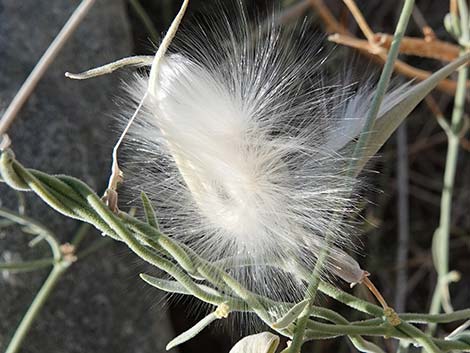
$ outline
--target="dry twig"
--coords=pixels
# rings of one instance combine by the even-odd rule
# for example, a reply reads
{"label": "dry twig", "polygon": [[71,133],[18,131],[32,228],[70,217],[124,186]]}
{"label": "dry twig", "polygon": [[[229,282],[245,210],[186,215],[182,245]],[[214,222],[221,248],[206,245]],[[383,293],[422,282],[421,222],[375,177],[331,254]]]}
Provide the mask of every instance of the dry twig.
{"label": "dry twig", "polygon": [[22,107],[35,88],[37,84],[47,69],[53,61],[63,46],[93,5],[96,0],[83,0],[70,17],[46,51],[37,63],[33,70],[30,74],[17,93],[0,120],[0,139],[1,139],[13,122]]}
{"label": "dry twig", "polygon": [[[368,40],[362,40],[356,37],[344,26],[339,23],[322,0],[310,0],[310,5],[319,16],[325,27],[327,32],[335,34],[329,36],[329,40],[335,43],[354,48],[366,56],[371,57],[379,63],[384,64],[386,59],[388,49],[391,43],[391,36],[383,34],[374,34],[365,20],[362,14],[355,4],[353,0],[343,0],[349,8],[359,26]],[[405,37],[400,48],[405,54],[416,55],[447,61],[451,61],[458,56],[458,46],[438,40],[426,41],[426,39],[421,39],[417,42],[419,38]],[[414,78],[420,81],[424,80],[430,76],[432,72],[416,68],[398,59],[395,63],[395,71],[398,73],[410,78]],[[455,93],[456,85],[455,81],[447,79],[442,81],[436,88],[451,95]]]}

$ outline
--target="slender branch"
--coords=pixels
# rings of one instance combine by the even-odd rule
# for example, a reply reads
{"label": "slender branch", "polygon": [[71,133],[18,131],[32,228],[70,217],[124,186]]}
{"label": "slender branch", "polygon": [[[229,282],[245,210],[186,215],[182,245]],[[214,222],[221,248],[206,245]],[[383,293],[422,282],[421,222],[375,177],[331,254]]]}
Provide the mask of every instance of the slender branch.
{"label": "slender branch", "polygon": [[375,95],[371,103],[371,107],[368,111],[363,130],[366,134],[362,134],[357,143],[353,155],[353,159],[357,158],[364,153],[363,149],[367,145],[370,135],[368,132],[372,131],[382,102],[390,81],[393,70],[394,64],[398,56],[401,39],[402,39],[405,33],[407,25],[411,16],[414,4],[414,0],[405,0],[397,26],[394,34],[394,38],[378,83]]}
{"label": "slender branch", "polygon": [[[141,228],[147,239],[155,239],[152,248],[147,247],[143,238],[132,234],[129,230],[133,225],[142,223],[127,216],[121,219],[110,211],[92,190],[76,179],[64,176],[47,176],[36,171],[26,170],[17,162],[6,163],[2,157],[1,173],[18,173],[15,177],[11,176],[5,180],[15,180],[17,186],[30,185],[41,198],[53,195],[58,197],[54,202],[60,203],[64,199],[76,213],[84,213],[76,208],[88,208],[102,219],[98,222],[92,212],[86,221],[103,228],[102,222],[106,222],[109,229],[115,234],[116,238],[125,241],[136,254],[174,277],[177,285],[164,281],[155,285],[170,290],[174,289],[185,294],[191,294],[208,303],[219,305],[226,300],[230,306],[228,310],[253,311],[269,325],[272,316],[266,308],[280,308],[286,313],[293,304],[278,302],[257,295],[244,288],[240,284],[218,267],[206,262],[185,246],[178,251],[183,251],[198,272],[216,287],[220,285],[220,292],[195,282],[177,265],[161,256],[160,249],[169,249],[167,244],[157,242],[159,236],[171,243],[173,239],[167,238],[156,229],[145,223],[152,231],[144,227]],[[306,330],[302,336],[302,341],[312,338],[331,338],[343,334],[348,334],[353,343],[358,347],[369,348],[378,353],[379,349],[359,337],[353,337],[360,333],[383,335],[411,341],[421,345],[429,352],[437,353],[441,350],[460,349],[469,349],[468,345],[463,342],[447,342],[429,337],[408,322],[445,322],[466,319],[470,316],[470,310],[440,315],[408,314],[401,315],[402,323],[395,327],[391,326],[385,318],[385,311],[377,305],[367,302],[341,290],[328,283],[318,280],[318,290],[355,309],[373,316],[373,319],[349,323],[341,320],[341,316],[327,309],[310,306],[309,316],[305,321]],[[311,315],[325,318],[337,325],[319,324],[311,320]],[[65,185],[71,189],[72,194],[81,198],[79,201],[75,196],[66,199],[61,193]],[[297,269],[299,278],[309,279],[312,275],[305,269]],[[281,334],[292,338],[293,326],[285,330],[278,330]],[[41,175],[42,185],[31,184],[32,179],[39,183],[34,175]],[[54,205],[60,210],[60,204]],[[233,297],[225,294],[234,293]],[[383,327],[383,332],[376,328]],[[176,242],[171,246],[179,246]],[[4,171],[9,167],[11,171]],[[49,194],[43,192],[47,190]]]}
{"label": "slender branch", "polygon": [[[0,215],[22,225],[28,226],[42,235],[44,240],[50,245],[53,256],[52,262],[54,266],[48,277],[34,299],[26,313],[22,319],[4,353],[17,353],[31,326],[52,290],[63,273],[71,263],[63,256],[58,242],[49,230],[37,222],[24,216],[17,214],[5,209],[0,209]],[[42,264],[38,264],[39,260],[36,261],[37,268],[41,268]]]}
{"label": "slender branch", "polygon": [[[456,173],[460,141],[460,134],[464,124],[464,109],[467,89],[468,67],[466,66],[460,69],[458,75],[458,84],[454,102],[454,106],[450,125],[446,130],[448,141],[448,145],[444,175],[444,185],[441,197],[439,225],[435,232],[433,240],[433,258],[438,276],[437,283],[434,292],[430,309],[430,314],[435,314],[439,312],[442,305],[446,303],[446,298],[449,292],[447,279],[449,271],[449,242],[451,222],[453,192]],[[461,20],[461,39],[466,42],[470,39],[470,31],[468,21],[468,9],[465,1],[458,1],[458,8]],[[430,332],[434,330],[436,326],[430,326]],[[447,306],[451,308],[449,300],[447,298]],[[462,55],[467,51],[462,50]]]}
{"label": "slender branch", "polygon": [[49,267],[54,264],[54,259],[50,258],[42,259],[22,262],[14,263],[0,263],[0,271],[4,270],[8,271],[17,272],[25,272],[36,271],[36,270]]}
{"label": "slender branch", "polygon": [[[362,53],[367,53],[373,56],[381,63],[385,63],[385,57],[383,52],[376,48],[383,49],[379,46],[371,46],[367,40],[362,40],[350,35],[335,34],[329,36],[327,39],[335,43],[351,47],[357,49]],[[410,78],[414,78],[420,81],[426,80],[426,79],[433,74],[431,72],[414,67],[398,59],[393,66],[396,72]],[[437,86],[438,89],[451,95],[454,95],[457,85],[455,81],[448,79],[444,79]],[[470,83],[467,83],[468,86]]]}
{"label": "slender branch", "polygon": [[31,326],[53,289],[64,272],[71,263],[61,262],[56,264],[34,299],[20,323],[5,352],[6,353],[14,353],[18,352],[24,339],[29,331]]}
{"label": "slender branch", "polygon": [[[424,38],[408,37],[404,37],[400,47],[400,53],[402,54],[422,57],[435,59],[437,60],[450,62],[458,58],[460,51],[459,46],[443,41],[436,39],[428,41]],[[393,40],[393,36],[383,33],[377,33],[375,36],[374,41],[380,46],[384,48],[389,49]]]}
{"label": "slender branch", "polygon": [[[388,49],[387,42],[392,36],[386,38],[383,48],[380,46],[380,42],[376,45],[372,46],[368,40],[362,40],[355,37],[349,32],[347,28],[337,21],[334,16],[325,4],[323,0],[310,0],[310,4],[313,9],[319,16],[325,27],[327,33],[335,33],[328,39],[339,44],[346,45],[358,49],[361,54],[373,59],[383,65],[386,60],[386,53],[377,49]],[[396,72],[410,78],[415,78],[420,81],[424,80],[430,76],[430,72],[413,67],[399,60],[396,60],[394,66]],[[455,94],[456,84],[453,80],[443,80],[436,88],[451,95]],[[426,54],[432,51],[436,56],[441,50],[430,50],[425,50]],[[376,36],[382,36],[380,33]],[[432,43],[428,44],[432,47]],[[436,42],[440,45],[439,41]]]}
{"label": "slender branch", "polygon": [[64,45],[88,12],[94,4],[95,0],[83,0],[73,13],[36,65],[17,93],[13,100],[8,107],[0,121],[0,138],[6,133],[24,104],[35,88],[37,84]]}
{"label": "slender branch", "polygon": [[190,0],[184,0],[179,11],[171,24],[169,29],[162,41],[153,59],[149,76],[148,87],[137,108],[130,119],[113,148],[112,155],[112,159],[111,174],[108,182],[108,186],[104,197],[107,202],[107,204],[114,212],[118,212],[117,197],[117,193],[116,191],[118,183],[122,180],[122,172],[119,167],[118,158],[118,152],[121,145],[130,128],[148,96],[148,94],[155,95],[157,90],[159,78],[159,74],[161,63],[172,41],[175,36],[181,22],[188,6]]}
{"label": "slender branch", "polygon": [[361,30],[368,41],[372,44],[374,43],[374,33],[370,27],[362,14],[362,13],[357,6],[355,1],[353,0],[343,0],[343,1],[346,5],[353,16],[356,22]]}
{"label": "slender branch", "polygon": [[311,6],[314,10],[319,16],[326,28],[326,31],[329,33],[350,34],[346,27],[345,27],[336,20],[334,16],[326,5],[325,5],[323,0],[309,0]]}

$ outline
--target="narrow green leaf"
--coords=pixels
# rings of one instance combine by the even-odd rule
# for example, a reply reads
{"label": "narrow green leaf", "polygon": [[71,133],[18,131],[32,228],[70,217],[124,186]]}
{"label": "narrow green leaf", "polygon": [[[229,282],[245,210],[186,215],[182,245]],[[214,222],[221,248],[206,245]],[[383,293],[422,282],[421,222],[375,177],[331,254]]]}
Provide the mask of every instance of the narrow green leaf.
{"label": "narrow green leaf", "polygon": [[141,194],[141,198],[147,222],[150,225],[158,230],[160,230],[157,218],[156,219],[156,214],[150,200],[144,191],[142,191]]}
{"label": "narrow green leaf", "polygon": [[282,329],[287,327],[295,320],[296,320],[308,304],[308,300],[304,300],[294,305],[284,316],[273,324],[272,327],[276,329]]}
{"label": "narrow green leaf", "polygon": [[402,99],[391,108],[378,117],[374,125],[374,131],[370,132],[371,135],[365,147],[360,160],[357,165],[358,167],[356,174],[360,172],[371,157],[376,154],[381,147],[398,127],[401,123],[426,96],[445,78],[455,71],[464,64],[470,61],[470,53],[462,56],[439,70],[425,80],[412,87]]}
{"label": "narrow green leaf", "polygon": [[462,342],[468,345],[470,345],[470,331],[464,331],[452,336],[451,338],[447,338],[447,340],[456,341]]}
{"label": "narrow green leaf", "polygon": [[[173,293],[188,295],[192,295],[192,293],[185,287],[177,281],[166,280],[154,277],[147,274],[140,274],[140,276],[144,281],[150,285],[159,289],[166,292]],[[195,284],[207,294],[213,296],[218,296],[222,298],[222,295],[216,290],[212,288],[205,285],[199,284]]]}
{"label": "narrow green leaf", "polygon": [[175,338],[166,345],[166,350],[169,350],[183,343],[184,343],[193,338],[198,334],[205,328],[215,320],[219,319],[215,312],[208,315],[188,330],[184,332]]}

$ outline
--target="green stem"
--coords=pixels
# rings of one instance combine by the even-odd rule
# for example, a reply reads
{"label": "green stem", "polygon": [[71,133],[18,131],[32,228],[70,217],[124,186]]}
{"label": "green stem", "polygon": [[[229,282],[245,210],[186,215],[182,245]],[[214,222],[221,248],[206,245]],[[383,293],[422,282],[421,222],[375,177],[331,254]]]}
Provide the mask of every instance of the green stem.
{"label": "green stem", "polygon": [[184,248],[148,224],[140,221],[122,212],[118,215],[132,226],[130,227],[142,234],[151,235],[150,239],[154,240],[159,251],[163,250],[177,260],[178,264],[185,269],[188,273],[194,275],[196,271],[210,281],[215,282],[220,286],[228,286],[230,290],[245,301],[258,315],[266,324],[271,325],[272,321],[270,316],[256,296],[238,283],[235,279],[219,268],[203,260],[192,251]]}
{"label": "green stem", "polygon": [[14,263],[0,263],[0,271],[4,270],[16,272],[25,272],[36,271],[36,270],[48,267],[54,264],[54,259],[50,258],[42,259],[22,262]]}
{"label": "green stem", "polygon": [[[363,153],[367,153],[364,149],[367,145],[370,134],[373,130],[375,122],[379,112],[381,104],[387,90],[393,71],[395,62],[398,56],[401,41],[404,36],[408,23],[412,13],[415,1],[413,0],[405,0],[397,25],[388,55],[378,83],[376,91],[369,110],[367,114],[366,121],[363,129],[363,133],[360,137],[355,147],[353,155],[353,160],[354,166],[360,158]],[[353,167],[351,172],[355,172]]]}
{"label": "green stem", "polygon": [[401,331],[407,335],[411,339],[415,341],[423,347],[427,353],[440,353],[441,351],[438,346],[434,343],[433,339],[414,326],[406,322],[402,322],[399,326],[396,327],[397,330]]}
{"label": "green stem", "polygon": [[60,278],[70,264],[69,262],[63,261],[57,264],[56,264],[31,304],[16,330],[15,333],[7,347],[5,353],[16,353],[20,349],[21,345],[29,330],[33,322],[43,306],[51,292],[54,288]]}
{"label": "green stem", "polygon": [[409,322],[420,323],[448,323],[461,320],[470,320],[470,309],[464,309],[466,310],[461,310],[450,313],[442,314],[425,314],[413,313],[399,314],[400,318],[404,320]]}
{"label": "green stem", "polygon": [[90,229],[90,224],[88,223],[81,223],[71,242],[71,246],[72,244],[76,250],[77,249],[85,237],[88,233]]}
{"label": "green stem", "polygon": [[[463,119],[467,88],[468,66],[462,66],[459,71],[450,128],[446,130],[448,141],[448,147],[446,157],[446,162],[443,181],[444,184],[441,197],[439,226],[435,232],[433,242],[433,252],[435,265],[438,276],[436,286],[434,291],[430,308],[430,314],[435,314],[439,313],[442,305],[446,303],[449,308],[451,304],[446,302],[446,293],[448,293],[449,253],[449,243],[451,222],[452,202],[453,193],[459,150],[460,136],[464,123]],[[461,26],[461,38],[464,42],[468,42],[470,36],[468,20],[468,10],[466,1],[458,0]],[[431,333],[435,330],[436,325],[431,325],[429,329]],[[465,55],[465,50],[461,50],[461,55]]]}
{"label": "green stem", "polygon": [[77,259],[81,260],[86,257],[92,254],[98,250],[106,246],[111,243],[113,239],[108,237],[105,238],[96,240],[89,246],[76,254],[77,258]]}
{"label": "green stem", "polygon": [[[15,264],[4,264],[0,265],[0,270],[5,269],[27,271],[35,270],[52,265],[53,263],[53,267],[46,280],[30,305],[27,311],[23,317],[6,349],[5,353],[16,353],[20,348],[33,323],[50,294],[63,274],[69,267],[72,263],[62,257],[62,253],[60,249],[60,245],[50,230],[38,222],[23,215],[15,213],[6,209],[0,208],[0,216],[4,217],[18,224],[29,227],[38,233],[43,235],[45,241],[49,244],[54,258],[48,259],[41,259]],[[90,227],[86,224],[81,226],[72,241],[72,244],[78,245],[88,229]]]}
{"label": "green stem", "polygon": [[[221,268],[207,262],[187,247],[177,243],[146,223],[121,214],[121,218],[111,212],[88,186],[76,179],[62,176],[58,178],[42,175],[37,178],[38,172],[32,170],[27,171],[18,163],[14,162],[11,177],[17,179],[18,185],[28,184],[42,197],[53,197],[55,206],[61,210],[63,200],[72,206],[74,214],[82,213],[84,220],[110,232],[118,239],[125,242],[137,255],[173,276],[184,288],[178,292],[190,293],[204,301],[216,305],[226,300],[233,300],[234,309],[242,311],[250,310],[254,312],[270,326],[271,322],[270,308],[283,306],[287,311],[292,304],[277,302],[257,295],[245,288]],[[300,347],[305,339],[316,338],[332,338],[345,333],[357,347],[369,352],[380,352],[380,348],[362,339],[358,334],[384,335],[418,343],[428,351],[434,353],[440,352],[440,348],[444,346],[443,350],[469,348],[464,342],[456,342],[444,343],[428,336],[405,320],[421,322],[446,322],[468,318],[470,311],[466,310],[450,314],[436,315],[408,314],[401,315],[403,321],[398,327],[393,327],[385,320],[383,308],[355,297],[321,280],[315,271],[312,279],[308,270],[301,268],[293,269],[298,277],[311,280],[309,289],[319,290],[355,309],[371,315],[373,319],[350,323],[340,315],[329,310],[312,306],[314,295],[307,311],[302,313],[301,319],[305,320]],[[179,267],[183,265],[189,270],[203,277],[216,288],[221,290],[220,295],[216,290],[215,295],[205,287],[193,281],[191,277]],[[56,280],[57,266],[64,261],[60,258],[33,304],[43,296],[47,297]],[[312,315],[324,318],[340,325],[319,323],[309,320]],[[76,193],[73,198],[65,198],[60,191],[65,185]],[[7,214],[9,219],[29,224],[23,216],[16,219],[17,215]],[[43,230],[46,240],[51,241],[51,247],[59,248],[52,237]],[[292,325],[285,330],[277,331],[291,338],[293,329]],[[164,258],[161,254],[170,255],[178,264]],[[148,248],[144,238],[153,242]],[[233,292],[238,298],[226,296]],[[172,287],[171,283],[162,284],[168,288]],[[316,263],[322,263],[325,258],[320,258]],[[298,333],[299,319],[294,334]],[[74,200],[76,195],[80,195],[80,200]],[[326,257],[328,253],[322,251],[322,256]],[[23,328],[19,327],[18,336]],[[26,325],[32,324],[27,319]]]}
{"label": "green stem", "polygon": [[[350,173],[354,174],[357,162],[360,158],[361,154],[365,153],[364,149],[367,145],[370,133],[373,129],[375,121],[378,115],[380,107],[389,84],[395,62],[398,56],[400,43],[405,33],[407,25],[411,16],[414,5],[414,0],[406,0],[401,12],[389,53],[378,83],[376,92],[372,101],[371,107],[368,112],[362,134],[359,139],[355,147],[353,155],[353,168],[350,169]],[[303,313],[299,317],[290,349],[290,353],[299,353],[304,340],[304,334],[306,327],[314,302],[319,284],[319,274],[324,261],[328,255],[328,246],[330,242],[330,234],[328,233],[325,238],[326,246],[324,251],[320,254],[315,266],[306,294],[306,298],[309,302]]]}

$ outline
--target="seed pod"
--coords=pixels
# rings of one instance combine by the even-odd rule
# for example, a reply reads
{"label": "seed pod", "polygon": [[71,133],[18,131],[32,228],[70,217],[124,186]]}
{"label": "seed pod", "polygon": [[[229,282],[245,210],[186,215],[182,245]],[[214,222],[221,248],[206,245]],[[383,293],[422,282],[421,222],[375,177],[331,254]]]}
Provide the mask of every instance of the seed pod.
{"label": "seed pod", "polygon": [[280,341],[279,337],[271,333],[267,332],[257,334],[248,336],[242,339],[231,349],[229,353],[274,353],[278,346]]}

